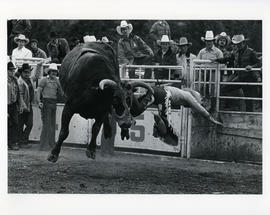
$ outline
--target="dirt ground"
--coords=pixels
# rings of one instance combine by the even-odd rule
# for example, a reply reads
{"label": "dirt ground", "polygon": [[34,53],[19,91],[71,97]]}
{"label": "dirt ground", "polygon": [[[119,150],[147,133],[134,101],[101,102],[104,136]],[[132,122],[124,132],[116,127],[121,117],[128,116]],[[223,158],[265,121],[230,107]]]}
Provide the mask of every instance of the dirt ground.
{"label": "dirt ground", "polygon": [[101,156],[98,150],[96,160],[87,159],[84,149],[76,148],[63,147],[57,163],[51,163],[46,160],[49,152],[39,151],[36,143],[31,149],[22,149],[19,151],[8,151],[8,193],[65,193],[88,194],[262,194],[262,166],[248,164],[205,161],[196,159],[187,159],[148,155],[115,152],[113,157],[108,157]]}

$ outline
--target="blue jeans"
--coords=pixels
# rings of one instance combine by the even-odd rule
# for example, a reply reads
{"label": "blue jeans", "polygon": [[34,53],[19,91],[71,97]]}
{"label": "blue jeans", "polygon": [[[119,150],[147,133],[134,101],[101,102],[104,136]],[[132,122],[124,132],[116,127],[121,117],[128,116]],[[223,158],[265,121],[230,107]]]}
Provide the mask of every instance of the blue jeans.
{"label": "blue jeans", "polygon": [[54,147],[55,145],[55,137],[56,117],[56,100],[54,99],[45,99],[47,98],[43,99],[43,107],[41,110],[41,116],[43,125],[40,140],[40,149],[43,150],[48,150]]}
{"label": "blue jeans", "polygon": [[22,144],[27,144],[29,140],[29,136],[33,126],[33,114],[32,105],[30,108],[30,112],[24,112],[20,114],[19,115],[19,143]]}

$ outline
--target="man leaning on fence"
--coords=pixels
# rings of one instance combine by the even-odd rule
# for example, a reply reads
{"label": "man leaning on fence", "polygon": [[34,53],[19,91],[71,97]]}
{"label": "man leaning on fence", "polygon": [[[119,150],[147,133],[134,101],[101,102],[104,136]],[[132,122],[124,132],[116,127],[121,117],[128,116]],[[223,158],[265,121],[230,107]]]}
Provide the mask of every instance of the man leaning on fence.
{"label": "man leaning on fence", "polygon": [[56,107],[58,95],[63,96],[63,92],[58,79],[57,80],[58,69],[56,64],[52,62],[46,72],[47,74],[48,72],[48,77],[44,77],[40,82],[37,91],[37,100],[39,107],[41,110],[41,116],[43,125],[41,134],[40,139],[40,150],[47,150],[53,148],[55,144],[55,138],[56,116]]}
{"label": "man leaning on fence", "polygon": [[24,36],[26,35],[20,34],[14,38],[14,42],[17,44],[17,48],[13,49],[12,54],[12,61],[17,67],[21,67],[22,65],[22,61],[17,59],[20,58],[32,58],[32,52],[28,49],[25,46],[29,43],[29,39]]}
{"label": "man leaning on fence", "polygon": [[[262,82],[260,71],[252,71],[252,68],[261,68],[262,64],[256,53],[253,49],[249,48],[247,44],[248,39],[245,39],[244,35],[234,35],[232,39],[232,43],[238,48],[229,58],[223,58],[215,60],[214,62],[223,63],[229,60],[233,60],[235,68],[245,68],[245,70],[237,71],[228,78],[228,82]],[[258,97],[258,87],[250,85],[227,85],[221,89],[227,92],[235,89],[236,88],[242,88],[244,93],[244,97]],[[246,107],[246,112],[254,112],[254,101],[249,99],[245,99]]]}
{"label": "man leaning on fence", "polygon": [[22,99],[22,111],[19,116],[19,147],[24,148],[30,148],[29,141],[29,136],[33,126],[33,113],[32,104],[34,100],[34,82],[37,81],[40,75],[41,70],[41,66],[43,62],[44,61],[40,61],[37,65],[36,69],[35,74],[31,75],[31,73],[32,69],[28,63],[24,63],[20,69],[19,70],[20,76],[18,80],[18,82]]}
{"label": "man leaning on fence", "polygon": [[[167,65],[171,66],[176,65],[176,55],[172,52],[171,47],[172,42],[169,38],[168,35],[163,35],[161,39],[157,41],[158,46],[159,44],[159,49],[155,55],[154,56],[154,63],[156,63],[156,65]],[[155,71],[155,78],[158,79],[166,79],[170,78],[168,76],[169,70],[167,69],[159,69]],[[171,73],[172,79],[174,79],[175,71],[174,71],[172,72]],[[178,78],[179,80],[179,76],[178,74]]]}
{"label": "man leaning on fence", "polygon": [[196,60],[196,55],[195,55],[190,52],[190,48],[192,45],[192,43],[188,41],[189,40],[185,37],[181,37],[179,40],[179,44],[177,44],[179,48],[179,50],[176,56],[177,65],[181,66],[184,68],[181,70],[180,77],[183,81],[183,85],[190,87],[191,79],[191,75],[190,66],[192,63],[195,58]]}
{"label": "man leaning on fence", "polygon": [[[152,62],[153,52],[152,50],[139,36],[132,34],[133,26],[129,22],[129,24],[125,21],[121,21],[120,26],[117,26],[116,30],[119,35],[121,35],[121,39],[118,42],[118,55],[119,63],[123,65],[150,65]],[[151,70],[146,68],[145,73],[145,78],[150,78],[151,76]],[[129,75],[131,79],[135,77],[135,69],[130,69]]]}

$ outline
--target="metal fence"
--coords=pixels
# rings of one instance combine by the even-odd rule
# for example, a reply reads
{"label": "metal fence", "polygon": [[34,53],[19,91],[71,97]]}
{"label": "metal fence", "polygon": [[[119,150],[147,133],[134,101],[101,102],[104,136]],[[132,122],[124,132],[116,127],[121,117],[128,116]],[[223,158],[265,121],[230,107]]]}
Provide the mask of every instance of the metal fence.
{"label": "metal fence", "polygon": [[[194,60],[193,62],[192,69],[190,74],[192,78],[191,88],[201,93],[202,97],[207,97],[215,101],[215,108],[218,113],[241,113],[258,114],[262,114],[262,94],[261,96],[262,88],[262,83],[255,80],[252,82],[242,82],[230,81],[226,80],[227,74],[231,73],[231,75],[237,72],[252,72],[256,71],[262,73],[262,68],[254,68],[248,71],[244,68],[228,68],[223,65],[211,63],[211,60]],[[229,99],[231,101],[233,100],[241,102],[242,101],[248,101],[246,100],[254,101],[255,110],[251,112],[244,110],[239,110],[227,109],[223,109],[221,104],[228,103]],[[257,96],[251,97],[246,96],[240,93],[240,95],[236,95],[232,93],[232,95],[222,95],[221,90],[226,86],[236,86],[233,88],[241,90],[244,87],[255,86],[254,90],[258,90]]]}

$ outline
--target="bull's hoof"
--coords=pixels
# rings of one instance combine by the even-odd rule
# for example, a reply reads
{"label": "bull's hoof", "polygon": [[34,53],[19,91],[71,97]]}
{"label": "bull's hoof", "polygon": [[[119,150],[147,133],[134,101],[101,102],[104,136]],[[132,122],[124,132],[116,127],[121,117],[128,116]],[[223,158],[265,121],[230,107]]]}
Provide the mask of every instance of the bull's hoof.
{"label": "bull's hoof", "polygon": [[91,150],[88,150],[87,148],[86,153],[87,157],[93,159],[97,158],[96,157],[96,155],[95,151]]}
{"label": "bull's hoof", "polygon": [[58,159],[58,155],[50,154],[47,159],[50,163],[51,162],[55,163]]}

